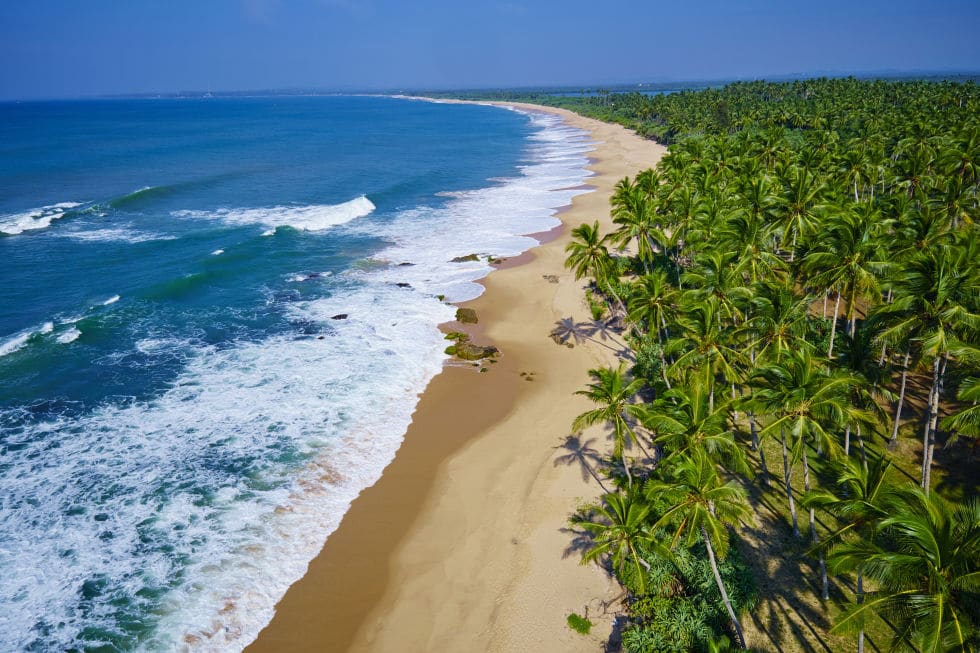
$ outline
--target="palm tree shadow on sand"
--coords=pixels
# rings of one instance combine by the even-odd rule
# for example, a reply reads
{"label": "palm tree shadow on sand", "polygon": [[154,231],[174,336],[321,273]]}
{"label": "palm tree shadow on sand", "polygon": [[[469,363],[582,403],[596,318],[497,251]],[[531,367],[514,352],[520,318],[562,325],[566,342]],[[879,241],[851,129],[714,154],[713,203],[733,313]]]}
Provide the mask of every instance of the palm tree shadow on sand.
{"label": "palm tree shadow on sand", "polygon": [[571,342],[576,345],[580,345],[586,342],[591,342],[606,348],[620,356],[629,360],[633,360],[632,350],[620,339],[619,326],[615,320],[605,321],[577,321],[570,316],[557,321],[554,328],[549,335],[557,344],[565,344]]}
{"label": "palm tree shadow on sand", "polygon": [[596,441],[595,437],[584,441],[580,435],[568,435],[563,444],[557,447],[568,452],[555,458],[553,462],[554,466],[564,465],[569,466],[578,464],[583,482],[589,482],[590,478],[594,480],[605,493],[609,491],[597,473],[597,469],[603,467],[603,459],[599,451],[593,448],[592,444]]}

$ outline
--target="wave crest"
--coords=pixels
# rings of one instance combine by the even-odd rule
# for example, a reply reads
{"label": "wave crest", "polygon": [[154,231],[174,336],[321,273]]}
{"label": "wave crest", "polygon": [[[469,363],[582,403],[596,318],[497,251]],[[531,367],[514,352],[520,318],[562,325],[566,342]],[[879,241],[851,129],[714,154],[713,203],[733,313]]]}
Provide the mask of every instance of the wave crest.
{"label": "wave crest", "polygon": [[284,206],[243,209],[219,209],[215,211],[177,211],[172,214],[176,217],[185,217],[222,220],[227,223],[238,225],[262,225],[273,228],[288,227],[303,231],[321,231],[345,224],[355,219],[369,215],[377,208],[366,196],[362,195],[352,200],[340,204],[330,205]]}
{"label": "wave crest", "polygon": [[64,217],[67,211],[80,205],[80,203],[72,202],[62,202],[56,204],[29,210],[22,213],[0,216],[0,235],[17,235],[27,231],[42,229],[50,226],[52,221]]}

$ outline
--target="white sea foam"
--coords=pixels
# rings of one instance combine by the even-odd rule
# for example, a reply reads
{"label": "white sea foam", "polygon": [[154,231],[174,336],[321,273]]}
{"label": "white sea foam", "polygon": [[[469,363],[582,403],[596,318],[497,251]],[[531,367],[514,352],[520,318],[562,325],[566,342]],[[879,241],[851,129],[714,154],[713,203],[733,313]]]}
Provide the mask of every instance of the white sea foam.
{"label": "white sea foam", "polygon": [[8,355],[25,347],[35,335],[49,335],[54,329],[54,323],[49,321],[44,323],[38,327],[33,327],[12,335],[0,341],[0,357]]}
{"label": "white sea foam", "polygon": [[262,233],[269,236],[277,227],[291,227],[295,229],[307,231],[320,231],[348,223],[373,212],[376,207],[367,197],[362,195],[350,201],[334,205],[278,206],[262,208],[222,209],[214,211],[198,211],[186,210],[173,212],[174,217],[186,217],[204,219],[216,219],[236,225],[262,225],[273,228]]}
{"label": "white sea foam", "polygon": [[225,249],[217,249],[210,254],[213,256],[219,256],[225,253]]}
{"label": "white sea foam", "polygon": [[104,228],[98,229],[65,231],[61,236],[84,242],[119,242],[133,244],[156,241],[174,240],[177,236],[152,233],[123,228]]}
{"label": "white sea foam", "polygon": [[30,210],[20,213],[0,216],[0,234],[15,235],[28,231],[47,228],[53,221],[63,217],[67,210],[79,206],[81,203],[71,202],[62,202],[56,204]]}
{"label": "white sea foam", "polygon": [[[500,256],[517,255],[537,242],[525,235],[557,225],[554,212],[580,190],[552,191],[583,183],[586,145],[581,133],[569,132],[561,139],[535,138],[521,175],[492,187],[458,194],[438,208],[414,208],[378,224],[356,222],[345,228],[380,236],[394,244],[379,255],[392,263],[411,262],[414,266],[369,266],[334,277],[331,296],[287,306],[288,315],[307,336],[276,336],[221,348],[149,335],[134,346],[143,355],[165,355],[178,348],[186,357],[184,369],[165,393],[150,401],[110,404],[85,415],[16,427],[8,432],[7,472],[0,468],[0,497],[12,509],[0,511],[0,568],[20,571],[0,576],[0,596],[10,596],[0,634],[0,649],[21,650],[32,646],[41,631],[48,649],[77,648],[83,628],[113,628],[119,617],[110,600],[146,601],[130,611],[141,619],[149,608],[160,622],[140,648],[156,650],[241,651],[272,617],[275,603],[302,574],[359,492],[377,480],[399,446],[421,392],[443,364],[445,342],[436,326],[453,318],[453,309],[433,297],[439,293],[459,301],[481,292],[474,282],[492,269],[483,261],[451,263],[451,258],[477,252]],[[100,603],[81,604],[79,595],[101,591]],[[534,115],[540,129],[559,128],[558,122]],[[289,279],[298,281],[326,275],[302,274]],[[143,597],[163,593],[162,605]],[[409,282],[413,289],[397,288],[394,282]],[[38,514],[50,515],[54,523],[34,518]]]}
{"label": "white sea foam", "polygon": [[[441,366],[445,343],[433,325],[451,318],[451,309],[435,300],[380,284],[367,284],[341,297],[298,305],[292,309],[295,320],[322,324],[325,339],[278,337],[225,349],[199,347],[169,391],[151,402],[104,407],[83,418],[50,421],[9,437],[23,446],[7,455],[13,475],[0,475],[0,493],[9,509],[0,513],[5,540],[0,549],[0,568],[20,570],[0,577],[0,596],[19,597],[6,607],[9,626],[0,633],[0,648],[18,651],[30,646],[38,618],[50,626],[58,649],[74,645],[83,626],[112,626],[109,613],[77,614],[77,598],[101,578],[108,596],[128,599],[162,589],[179,574],[183,579],[156,611],[162,621],[146,648],[168,650],[185,647],[201,650],[241,650],[270,618],[274,604],[290,584],[299,578],[359,491],[376,481],[398,447],[420,392]],[[299,476],[274,460],[285,454],[307,460]],[[230,461],[251,468],[247,475],[225,471]],[[38,523],[34,505],[59,523]],[[337,323],[328,316],[349,311],[351,318]]]}
{"label": "white sea foam", "polygon": [[115,303],[119,301],[120,299],[120,295],[113,295],[113,296],[109,298],[102,302],[102,305],[107,306]]}
{"label": "white sea foam", "polygon": [[56,339],[58,343],[67,344],[75,341],[81,336],[81,332],[78,328],[73,326],[59,335]]}
{"label": "white sea foam", "polygon": [[390,239],[396,244],[379,255],[391,263],[412,262],[414,266],[393,266],[379,273],[386,281],[410,283],[413,288],[434,295],[441,294],[451,301],[465,301],[480,295],[484,289],[476,281],[490,272],[492,268],[485,259],[452,263],[451,259],[475,253],[491,255],[496,258],[516,256],[539,243],[527,235],[547,231],[561,223],[555,216],[557,209],[569,204],[574,196],[587,191],[581,187],[589,173],[583,169],[589,163],[586,155],[592,148],[586,132],[565,126],[558,116],[534,113],[529,116],[539,130],[532,137],[526,164],[521,166],[521,176],[499,180],[496,185],[478,190],[455,192],[443,206],[417,208],[401,212],[391,223],[358,223],[347,228]]}

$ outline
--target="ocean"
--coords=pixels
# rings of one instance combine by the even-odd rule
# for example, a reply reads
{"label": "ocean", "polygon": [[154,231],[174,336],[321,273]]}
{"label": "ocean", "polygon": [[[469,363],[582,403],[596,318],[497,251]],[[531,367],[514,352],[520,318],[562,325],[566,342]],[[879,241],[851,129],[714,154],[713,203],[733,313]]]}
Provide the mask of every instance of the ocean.
{"label": "ocean", "polygon": [[[0,103],[0,651],[242,650],[271,618],[277,601],[302,574],[359,492],[377,480],[402,441],[419,395],[448,358],[438,325],[453,318],[456,303],[480,295],[478,280],[492,270],[485,257],[512,257],[537,244],[529,235],[557,226],[556,210],[568,204],[587,179],[588,135],[549,116],[496,108],[379,97],[265,97]],[[451,262],[475,253],[481,260]]]}

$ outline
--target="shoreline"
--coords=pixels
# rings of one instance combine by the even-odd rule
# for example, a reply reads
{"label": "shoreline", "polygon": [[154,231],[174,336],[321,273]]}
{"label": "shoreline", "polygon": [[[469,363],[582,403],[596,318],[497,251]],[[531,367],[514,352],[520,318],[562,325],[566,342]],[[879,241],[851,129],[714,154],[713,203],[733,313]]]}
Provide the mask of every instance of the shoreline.
{"label": "shoreline", "polygon": [[[562,116],[566,124],[588,130],[595,149],[589,153],[592,191],[577,196],[555,215],[562,221],[539,246],[508,260],[480,281],[486,290],[479,298],[459,304],[476,310],[481,323],[465,326],[475,343],[499,346],[502,356],[483,375],[464,365],[446,364],[422,394],[400,449],[377,483],[361,492],[307,571],[277,604],[275,616],[247,651],[535,650],[594,651],[610,632],[611,616],[604,617],[600,599],[614,600],[615,584],[593,565],[579,566],[577,553],[562,557],[571,539],[562,529],[576,502],[595,496],[600,489],[577,467],[554,463],[574,417],[592,405],[573,393],[586,385],[589,368],[614,362],[615,342],[586,341],[569,348],[556,343],[548,336],[561,320],[588,321],[582,286],[562,265],[571,227],[598,219],[604,234],[610,231],[608,200],[617,181],[655,164],[667,149],[619,127],[558,109],[522,103],[482,103]],[[564,618],[573,610],[599,623],[586,638],[569,630]],[[604,433],[589,431],[584,438],[601,450]]]}

